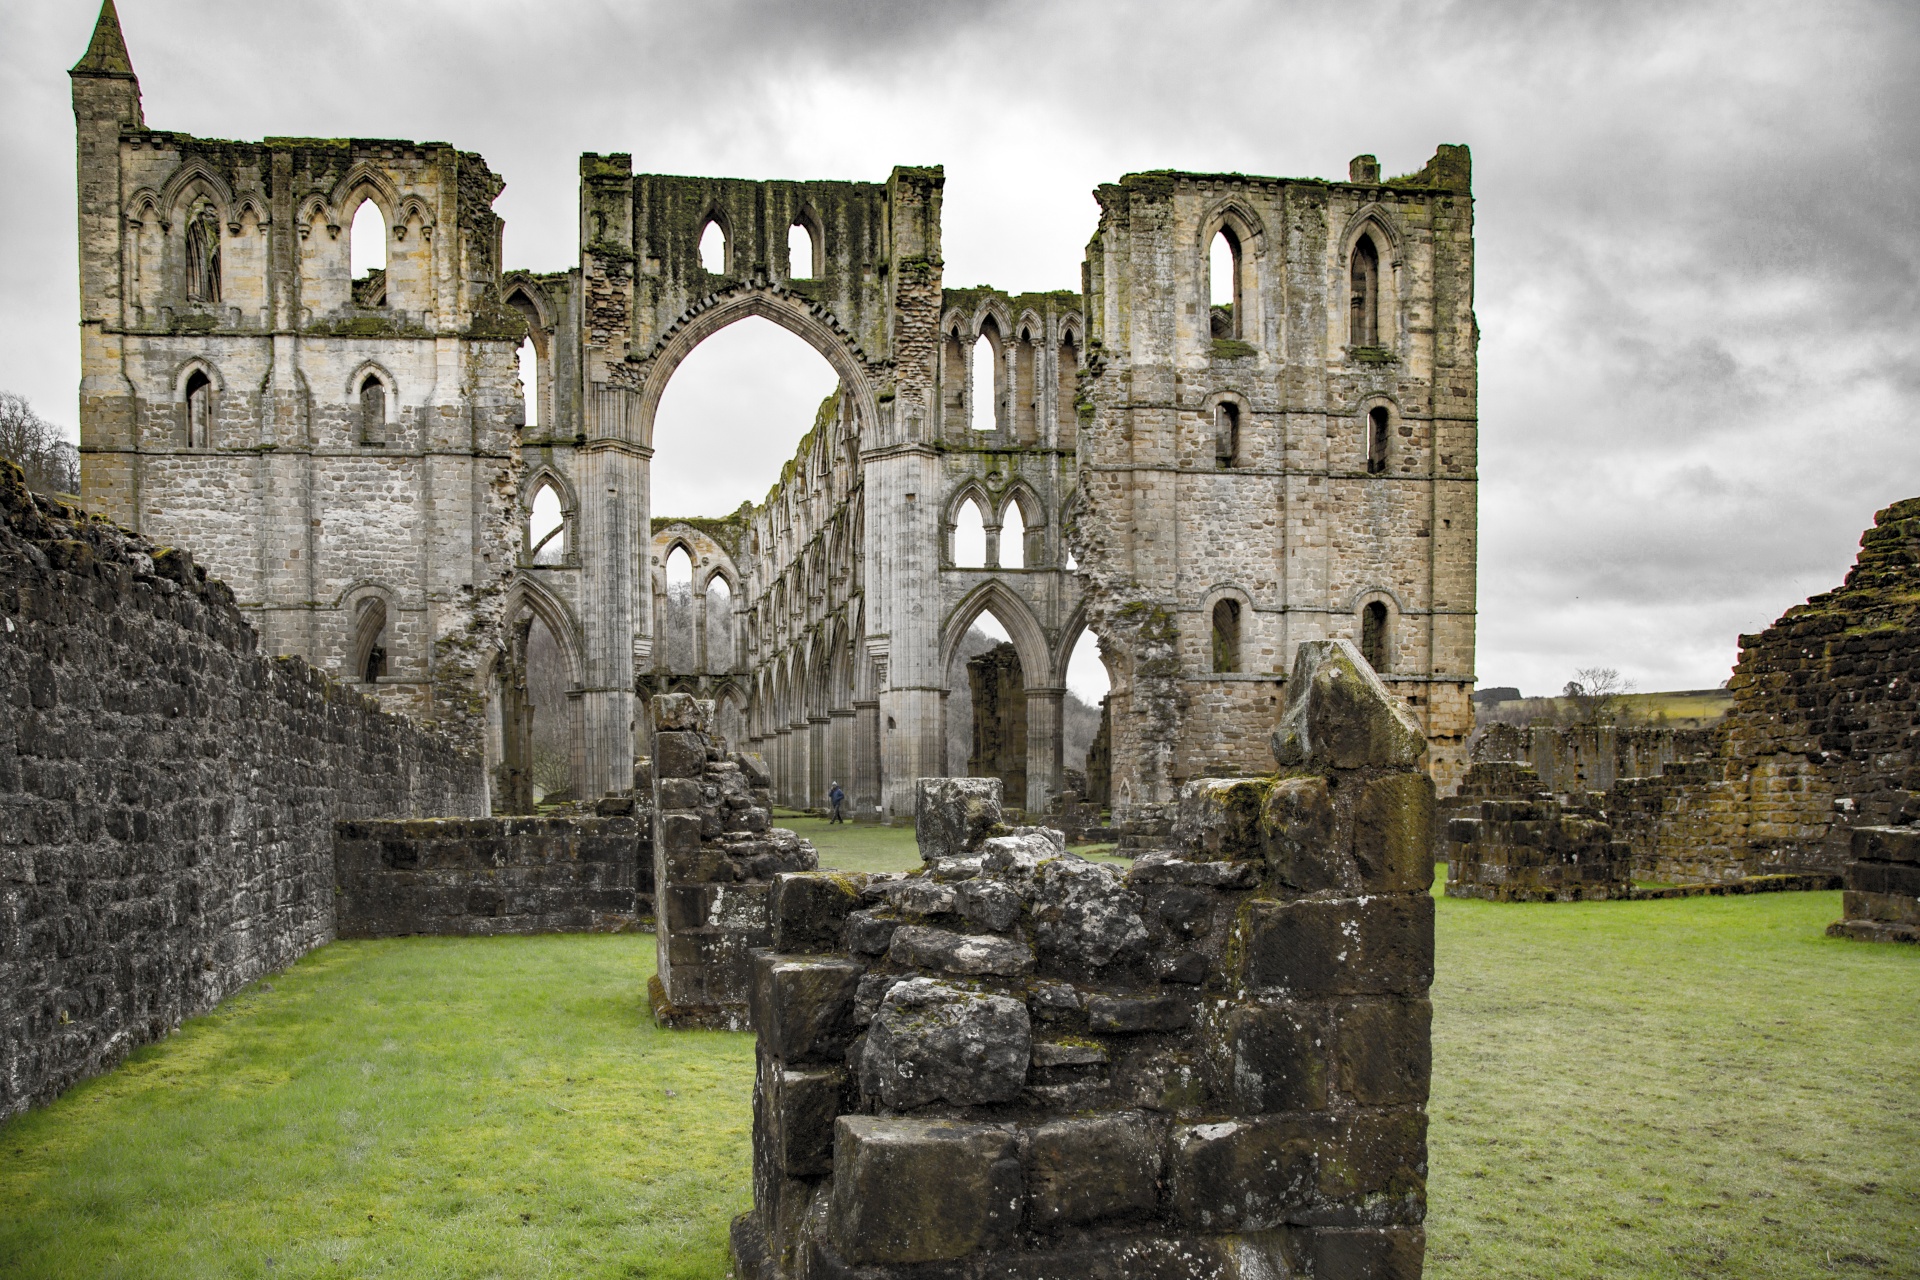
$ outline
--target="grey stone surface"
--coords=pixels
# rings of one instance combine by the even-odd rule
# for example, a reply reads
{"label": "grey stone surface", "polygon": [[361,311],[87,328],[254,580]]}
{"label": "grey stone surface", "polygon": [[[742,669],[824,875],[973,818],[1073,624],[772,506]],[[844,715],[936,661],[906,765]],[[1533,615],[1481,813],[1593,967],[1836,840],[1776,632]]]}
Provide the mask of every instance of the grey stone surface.
{"label": "grey stone surface", "polygon": [[1403,702],[1393,697],[1350,640],[1305,641],[1296,652],[1292,675],[1287,687],[1287,706],[1271,737],[1274,756],[1282,767],[1313,764],[1340,768],[1412,766],[1427,753],[1426,734]]}
{"label": "grey stone surface", "polygon": [[1001,784],[999,778],[977,778],[931,777],[918,780],[914,813],[916,837],[923,860],[929,862],[976,852],[1001,819]]}
{"label": "grey stone surface", "polygon": [[944,929],[908,925],[897,928],[892,935],[889,954],[896,962],[905,965],[929,968],[956,975],[1016,977],[1031,971],[1034,964],[1033,953],[1028,947],[1014,940],[990,935],[963,934]]}
{"label": "grey stone surface", "polygon": [[1069,1225],[1083,1225],[1114,1217],[1151,1215],[1155,1208],[1162,1157],[1160,1128],[1139,1112],[1121,1112],[1100,1116],[1059,1120],[1036,1126],[1027,1140],[1025,1158],[1029,1222],[1039,1231]]}
{"label": "grey stone surface", "polygon": [[1033,913],[1035,938],[1043,970],[1064,976],[1144,958],[1149,942],[1141,898],[1126,886],[1122,872],[1108,865],[1067,857],[1044,862],[1034,873]]}
{"label": "grey stone surface", "polygon": [[969,991],[947,983],[921,978],[898,983],[888,991],[869,1029],[861,1065],[862,1088],[890,1108],[902,1111],[940,1100],[961,1105],[1008,1101],[1017,1096],[1027,1077],[1032,1040],[1026,1005],[1009,997]]}
{"label": "grey stone surface", "polygon": [[832,1194],[832,1242],[841,1258],[852,1264],[909,1264],[952,1260],[1009,1243],[1020,1224],[1023,1181],[1016,1134],[1011,1127],[898,1117],[842,1116],[837,1123]]}

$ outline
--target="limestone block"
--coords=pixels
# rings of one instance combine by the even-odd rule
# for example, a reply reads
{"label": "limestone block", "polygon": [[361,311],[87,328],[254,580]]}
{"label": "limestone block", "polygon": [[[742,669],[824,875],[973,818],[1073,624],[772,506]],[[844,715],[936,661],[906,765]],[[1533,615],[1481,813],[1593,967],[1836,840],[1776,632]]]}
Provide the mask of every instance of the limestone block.
{"label": "limestone block", "polygon": [[1173,1125],[1167,1165],[1170,1210],[1181,1225],[1212,1231],[1260,1230],[1281,1225],[1290,1212],[1304,1209],[1314,1198],[1316,1155],[1335,1138],[1335,1123],[1330,1117],[1311,1115],[1273,1115],[1210,1123]]}
{"label": "limestone block", "polygon": [[655,737],[654,770],[660,787],[664,788],[670,779],[700,779],[705,771],[706,759],[705,739],[695,733],[663,730]]}
{"label": "limestone block", "polygon": [[1353,851],[1362,890],[1375,893],[1425,891],[1433,881],[1432,829],[1434,810],[1433,780],[1420,773],[1402,773],[1373,778],[1364,784],[1355,807]]}
{"label": "limestone block", "polygon": [[1094,996],[1087,1000],[1086,1008],[1090,1030],[1097,1033],[1163,1032],[1181,1030],[1191,1023],[1191,1009],[1185,1001],[1167,996],[1145,998]]}
{"label": "limestone block", "polygon": [[848,916],[846,937],[849,950],[859,955],[878,955],[888,950],[894,933],[900,923],[897,919],[870,911],[855,911]]}
{"label": "limestone block", "polygon": [[1390,694],[1350,640],[1307,641],[1300,646],[1287,688],[1288,702],[1271,740],[1274,756],[1283,769],[1303,765],[1340,768],[1379,767],[1408,767],[1416,764],[1426,752],[1426,736],[1409,710]]}
{"label": "limestone block", "polygon": [[1012,1127],[881,1116],[841,1116],[836,1123],[831,1209],[831,1243],[840,1257],[850,1264],[911,1264],[956,1259],[1009,1244],[1022,1216],[1024,1178]]}
{"label": "limestone block", "polygon": [[862,1090],[892,1109],[908,1109],[941,1100],[962,1106],[1013,1100],[1025,1084],[1031,1052],[1031,1026],[1026,1005],[1009,997],[973,992],[934,979],[918,978],[900,982],[889,989],[869,1030],[861,1065]]}
{"label": "limestone block", "polygon": [[1259,868],[1250,862],[1197,862],[1179,858],[1167,851],[1150,851],[1137,856],[1124,877],[1129,885],[1136,887],[1155,884],[1175,884],[1227,889],[1251,889],[1259,883]]}
{"label": "limestone block", "polygon": [[954,886],[924,877],[913,877],[888,887],[887,896],[896,910],[922,916],[954,914],[957,909],[956,890]]}
{"label": "limestone block", "polygon": [[1271,784],[1263,779],[1197,779],[1186,784],[1181,794],[1172,837],[1184,853],[1209,860],[1255,858],[1263,854],[1261,837],[1263,800]]}
{"label": "limestone block", "polygon": [[785,956],[765,951],[755,957],[750,1011],[762,1053],[790,1064],[842,1060],[855,1032],[852,1019],[855,998],[865,965],[849,959]]}
{"label": "limestone block", "polygon": [[1144,1113],[1123,1112],[1096,1117],[1056,1120],[1036,1127],[1026,1141],[1025,1167],[1029,1224],[1036,1229],[1083,1225],[1110,1218],[1153,1213],[1162,1161],[1158,1128]]}
{"label": "limestone block", "polygon": [[1142,916],[1144,904],[1115,867],[1069,857],[1050,860],[1035,871],[1033,904],[1034,932],[1042,966],[1061,973],[1075,973],[1143,958],[1150,938]]}
{"label": "limestone block", "polygon": [[1327,1106],[1327,1060],[1324,1025],[1318,1009],[1309,1005],[1240,1004],[1230,1006],[1209,1021],[1209,1053],[1217,1080],[1217,1090],[1235,1113],[1245,1114],[1321,1110]]}
{"label": "limestone block", "polygon": [[1330,1280],[1422,1280],[1425,1244],[1424,1229],[1418,1226],[1349,1229],[1317,1228],[1305,1233],[1298,1252],[1302,1274]]}
{"label": "limestone block", "polygon": [[1328,995],[1424,994],[1432,979],[1434,947],[1434,905],[1430,895],[1422,894],[1292,902],[1255,901],[1246,905],[1241,922],[1245,980],[1252,990],[1297,996]]}
{"label": "limestone block", "polygon": [[892,932],[889,954],[895,962],[908,966],[932,968],[956,975],[1018,977],[1033,970],[1034,954],[1028,947],[1010,939],[993,936],[969,935],[927,926],[900,926]]}
{"label": "limestone block", "polygon": [[775,876],[771,908],[774,949],[786,953],[836,950],[839,945],[848,916],[859,906],[865,877],[843,872],[816,872],[781,873]]}
{"label": "limestone block", "polygon": [[1277,884],[1299,894],[1343,887],[1346,858],[1334,843],[1335,812],[1325,777],[1283,778],[1268,791],[1262,813],[1261,825],[1269,872]]}
{"label": "limestone block", "polygon": [[1337,1005],[1332,1012],[1332,1047],[1339,1090],[1360,1104],[1372,1106],[1411,1104],[1424,1105],[1428,1098],[1432,1071],[1431,1038],[1432,1005],[1428,999],[1368,999]]}
{"label": "limestone block", "polygon": [[998,932],[1007,931],[1018,919],[1025,904],[1021,894],[1011,886],[1001,881],[989,879],[975,879],[961,882],[954,889],[956,910],[967,920],[982,927]]}
{"label": "limestone block", "polygon": [[661,731],[687,731],[710,737],[714,735],[713,721],[715,705],[711,700],[701,699],[687,693],[670,693],[656,696],[652,701],[655,729]]}
{"label": "limestone block", "polygon": [[761,1067],[766,1086],[762,1110],[775,1161],[786,1176],[796,1178],[821,1177],[832,1171],[835,1122],[843,1108],[849,1085],[849,1071],[841,1066],[794,1069],[767,1058]]}
{"label": "limestone block", "polygon": [[1031,875],[1042,862],[1065,854],[1064,845],[1053,839],[1056,834],[1031,831],[1027,833],[993,837],[986,840],[981,848],[980,869],[989,872],[1011,872],[1017,875]]}
{"label": "limestone block", "polygon": [[1328,1200],[1349,1200],[1371,1197],[1423,1197],[1425,1188],[1427,1115],[1411,1107],[1354,1112],[1339,1119],[1336,1136],[1322,1143],[1316,1164],[1316,1191]]}
{"label": "limestone block", "polygon": [[1920,866],[1920,827],[1862,826],[1853,828],[1851,835],[1851,853],[1855,859]]}
{"label": "limestone block", "polygon": [[961,856],[979,850],[991,830],[1001,822],[1001,784],[998,778],[919,778],[915,810],[916,841],[924,861]]}

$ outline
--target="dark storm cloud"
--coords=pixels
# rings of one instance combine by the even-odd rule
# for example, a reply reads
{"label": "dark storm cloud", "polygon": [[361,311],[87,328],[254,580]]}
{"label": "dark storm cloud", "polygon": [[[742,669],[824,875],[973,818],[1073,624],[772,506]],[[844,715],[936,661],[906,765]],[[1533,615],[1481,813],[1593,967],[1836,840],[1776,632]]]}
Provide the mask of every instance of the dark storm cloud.
{"label": "dark storm cloud", "polygon": [[[1908,424],[1920,395],[1920,261],[1913,210],[1920,207],[1920,47],[1912,5],[1891,3],[1045,4],[872,3],[215,5],[204,0],[127,0],[121,11],[154,123],[208,135],[341,134],[443,138],[482,152],[510,184],[501,199],[511,262],[552,270],[573,260],[578,151],[631,151],[640,170],[879,179],[893,163],[945,163],[948,282],[1071,288],[1096,212],[1088,190],[1131,169],[1161,167],[1340,176],[1350,154],[1372,151],[1392,174],[1417,169],[1443,140],[1474,146],[1483,422],[1480,676],[1544,691],[1580,666],[1603,661],[1654,687],[1717,682],[1733,657],[1732,638],[1838,581],[1875,506],[1920,492],[1920,456]],[[93,6],[40,3],[0,13],[0,132],[12,181],[0,190],[7,303],[0,310],[0,381],[71,421],[74,385],[71,130],[63,71],[84,46]]]}

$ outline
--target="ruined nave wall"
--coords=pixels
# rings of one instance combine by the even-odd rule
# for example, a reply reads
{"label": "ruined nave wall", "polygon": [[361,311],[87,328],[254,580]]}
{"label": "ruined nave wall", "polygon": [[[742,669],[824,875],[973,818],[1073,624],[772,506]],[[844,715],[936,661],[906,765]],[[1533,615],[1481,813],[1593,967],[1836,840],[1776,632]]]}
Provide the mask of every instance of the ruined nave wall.
{"label": "ruined nave wall", "polygon": [[0,720],[0,1117],[42,1101],[209,1008],[251,979],[285,965],[335,934],[333,824],[339,818],[485,814],[487,801],[481,760],[329,679],[298,658],[267,658],[231,591],[178,550],[163,549],[116,526],[31,496],[10,464],[0,466]]}

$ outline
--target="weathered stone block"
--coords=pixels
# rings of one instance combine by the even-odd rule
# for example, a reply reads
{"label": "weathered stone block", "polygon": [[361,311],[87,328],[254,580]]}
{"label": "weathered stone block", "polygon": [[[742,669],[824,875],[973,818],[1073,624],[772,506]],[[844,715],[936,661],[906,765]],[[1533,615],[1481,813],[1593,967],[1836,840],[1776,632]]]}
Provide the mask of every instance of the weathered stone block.
{"label": "weathered stone block", "polygon": [[1316,1171],[1316,1188],[1321,1195],[1333,1200],[1373,1197],[1423,1197],[1425,1188],[1427,1115],[1418,1109],[1397,1109],[1359,1112],[1340,1118],[1338,1132],[1332,1140],[1321,1142]]}
{"label": "weathered stone block", "polygon": [[1125,1112],[1095,1117],[1059,1120],[1037,1126],[1027,1138],[1025,1164],[1029,1224],[1036,1230],[1083,1225],[1126,1215],[1149,1215],[1155,1210],[1157,1184],[1161,1170],[1161,1137],[1158,1127],[1143,1113]]}
{"label": "weathered stone block", "polygon": [[773,947],[784,953],[835,950],[839,946],[848,916],[859,907],[865,877],[839,872],[780,873],[774,881],[772,904]]}
{"label": "weathered stone block", "polygon": [[841,1060],[855,1033],[852,1018],[855,998],[865,965],[848,959],[798,958],[763,952],[754,958],[751,1017],[762,1053],[791,1064]]}
{"label": "weathered stone block", "polygon": [[1346,858],[1334,841],[1335,813],[1325,777],[1311,776],[1280,779],[1269,791],[1262,811],[1261,828],[1269,873],[1277,884],[1299,894],[1343,887]]}
{"label": "weathered stone block", "polygon": [[1433,875],[1432,831],[1434,811],[1434,789],[1431,779],[1415,772],[1379,776],[1364,783],[1355,807],[1353,853],[1363,890],[1372,893],[1423,891],[1431,886]]}
{"label": "weathered stone block", "polygon": [[1389,693],[1351,640],[1306,641],[1299,647],[1287,689],[1288,704],[1271,738],[1272,751],[1282,769],[1307,764],[1345,769],[1372,766],[1393,768],[1414,766],[1426,752],[1426,736],[1409,710]]}
{"label": "weathered stone block", "polygon": [[978,851],[992,829],[1001,821],[1001,781],[997,778],[940,778],[919,778],[915,811],[916,840],[923,859],[929,862],[939,858],[955,857]]}
{"label": "weathered stone block", "polygon": [[843,1108],[849,1085],[849,1073],[843,1066],[795,1069],[763,1059],[762,1072],[766,1087],[762,1121],[768,1125],[774,1158],[785,1176],[797,1178],[820,1177],[832,1171],[835,1123]]}
{"label": "weathered stone block", "polygon": [[1088,969],[1143,959],[1150,939],[1142,915],[1144,905],[1139,896],[1127,887],[1120,871],[1109,866],[1069,857],[1046,861],[1035,871],[1032,910],[1035,940],[1043,967],[1062,973],[1083,973]]}
{"label": "weathered stone block", "polygon": [[1246,982],[1255,990],[1296,996],[1331,995],[1423,994],[1432,980],[1434,904],[1425,893],[1293,902],[1253,901],[1244,909],[1241,924]]}
{"label": "weathered stone block", "polygon": [[1920,866],[1920,826],[1862,826],[1854,828],[1850,834],[1852,856],[1856,859]]}
{"label": "weathered stone block", "polygon": [[1363,1105],[1424,1104],[1428,1099],[1431,1077],[1431,1001],[1382,998],[1357,1001],[1336,1006],[1332,1012],[1334,1061],[1340,1090]]}
{"label": "weathered stone block", "polygon": [[1417,1226],[1394,1227],[1349,1229],[1317,1228],[1305,1233],[1298,1250],[1303,1275],[1310,1275],[1316,1280],[1422,1280],[1425,1248],[1424,1228]]}
{"label": "weathered stone block", "polygon": [[1015,1134],[1011,1127],[897,1117],[841,1116],[836,1123],[830,1233],[835,1251],[850,1264],[897,1265],[957,1259],[1010,1243],[1024,1208],[1023,1179]]}
{"label": "weathered stone block", "polygon": [[1025,905],[1022,896],[1011,886],[998,880],[976,879],[959,882],[953,889],[957,911],[967,920],[982,927],[998,932],[1005,932],[1017,921]]}
{"label": "weathered stone block", "polygon": [[1211,1022],[1219,1092],[1234,1112],[1244,1114],[1321,1110],[1327,1106],[1327,1054],[1324,1025],[1319,1009],[1313,1006],[1242,1004],[1228,1007]]}
{"label": "weathered stone block", "polygon": [[1034,964],[1033,953],[1028,947],[1008,938],[988,935],[969,935],[927,926],[900,926],[892,932],[889,954],[897,963],[937,969],[955,975],[989,975],[1016,977],[1031,971]]}
{"label": "weathered stone block", "polygon": [[876,955],[887,951],[900,922],[894,918],[875,914],[871,911],[859,911],[849,914],[846,933],[848,949],[856,954]]}
{"label": "weathered stone block", "polygon": [[1167,996],[1144,998],[1093,996],[1085,1003],[1091,1031],[1098,1033],[1125,1033],[1177,1031],[1191,1024],[1191,1010],[1186,1001]]}
{"label": "weathered stone block", "polygon": [[1261,824],[1263,801],[1271,783],[1263,779],[1197,779],[1186,784],[1181,793],[1173,834],[1182,851],[1208,859],[1229,860],[1258,857],[1262,855]]}
{"label": "weathered stone block", "polygon": [[699,736],[689,732],[663,731],[656,734],[653,764],[658,786],[663,787],[672,779],[699,779],[704,772],[706,763],[706,748],[704,740]]}
{"label": "weathered stone block", "polygon": [[1173,1127],[1167,1166],[1169,1205],[1176,1222],[1210,1232],[1259,1230],[1281,1225],[1290,1211],[1305,1208],[1314,1198],[1317,1154],[1335,1137],[1335,1123],[1325,1116],[1289,1115],[1241,1119],[1201,1124],[1177,1124]]}
{"label": "weathered stone block", "polygon": [[1010,997],[973,992],[930,979],[915,978],[890,987],[870,1027],[861,1064],[861,1088],[893,1109],[908,1109],[941,1100],[964,1106],[1006,1101],[1017,1097],[1026,1080],[1032,1043],[1029,1014],[1023,1003]]}

